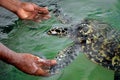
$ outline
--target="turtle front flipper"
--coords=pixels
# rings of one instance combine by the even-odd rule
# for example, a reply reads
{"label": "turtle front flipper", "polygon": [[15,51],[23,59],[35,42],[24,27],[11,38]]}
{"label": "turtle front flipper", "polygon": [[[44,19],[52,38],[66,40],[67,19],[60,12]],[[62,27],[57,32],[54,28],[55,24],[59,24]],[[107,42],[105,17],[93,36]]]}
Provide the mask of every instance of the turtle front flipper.
{"label": "turtle front flipper", "polygon": [[52,75],[58,73],[60,69],[64,68],[66,66],[72,62],[77,56],[80,52],[80,51],[79,47],[80,49],[79,45],[75,44],[66,48],[62,51],[58,53],[57,57],[54,59],[58,62],[57,63],[56,65],[51,67],[50,70],[50,74]]}
{"label": "turtle front flipper", "polygon": [[114,76],[114,80],[120,80],[120,72],[119,71],[115,71]]}
{"label": "turtle front flipper", "polygon": [[50,29],[47,33],[49,35],[51,35],[62,36],[66,36],[68,32],[68,29],[66,28],[52,28],[54,29]]}

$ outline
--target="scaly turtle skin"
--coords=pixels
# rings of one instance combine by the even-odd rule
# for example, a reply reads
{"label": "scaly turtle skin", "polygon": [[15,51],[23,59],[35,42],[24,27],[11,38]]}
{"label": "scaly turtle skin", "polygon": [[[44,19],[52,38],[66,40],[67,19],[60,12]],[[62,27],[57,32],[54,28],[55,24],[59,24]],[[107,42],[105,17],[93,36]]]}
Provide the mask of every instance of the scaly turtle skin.
{"label": "scaly turtle skin", "polygon": [[48,34],[51,35],[69,36],[73,41],[74,44],[73,45],[66,48],[63,51],[59,52],[59,53],[55,59],[57,60],[58,64],[50,68],[50,73],[53,74],[57,73],[59,70],[60,69],[66,66],[74,60],[80,52],[84,53],[90,60],[109,69],[116,71],[120,71],[120,32],[117,30],[116,30],[109,25],[99,21],[95,20],[94,20],[87,19],[82,22],[81,23],[74,26],[72,25],[71,27],[67,28],[55,28],[48,31]]}

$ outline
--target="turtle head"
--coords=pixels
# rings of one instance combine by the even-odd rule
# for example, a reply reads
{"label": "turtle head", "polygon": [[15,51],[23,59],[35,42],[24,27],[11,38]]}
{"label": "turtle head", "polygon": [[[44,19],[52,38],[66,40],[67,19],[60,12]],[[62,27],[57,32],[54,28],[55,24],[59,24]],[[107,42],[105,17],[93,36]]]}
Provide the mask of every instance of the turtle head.
{"label": "turtle head", "polygon": [[54,29],[50,29],[47,33],[49,35],[53,35],[60,36],[58,35],[63,36],[67,35],[67,30],[69,29],[65,28],[52,28]]}
{"label": "turtle head", "polygon": [[93,32],[92,26],[89,25],[89,23],[83,22],[84,23],[77,24],[75,27],[74,33],[73,33],[78,41],[76,42],[81,42],[82,43],[87,41],[85,40],[87,40],[89,35]]}

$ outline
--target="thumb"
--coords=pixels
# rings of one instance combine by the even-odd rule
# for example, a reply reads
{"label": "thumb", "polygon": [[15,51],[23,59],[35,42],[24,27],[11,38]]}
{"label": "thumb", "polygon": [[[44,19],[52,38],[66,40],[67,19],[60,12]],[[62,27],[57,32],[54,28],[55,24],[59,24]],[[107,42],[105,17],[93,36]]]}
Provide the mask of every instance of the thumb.
{"label": "thumb", "polygon": [[47,60],[41,59],[40,62],[41,63],[48,66],[52,66],[56,64],[57,64],[56,60]]}
{"label": "thumb", "polygon": [[23,9],[19,9],[17,12],[17,16],[18,14],[19,18],[24,19],[28,17],[28,16],[24,10]]}
{"label": "thumb", "polygon": [[43,70],[40,68],[37,70],[36,71],[34,74],[34,75],[39,76],[49,76],[49,73],[47,71]]}

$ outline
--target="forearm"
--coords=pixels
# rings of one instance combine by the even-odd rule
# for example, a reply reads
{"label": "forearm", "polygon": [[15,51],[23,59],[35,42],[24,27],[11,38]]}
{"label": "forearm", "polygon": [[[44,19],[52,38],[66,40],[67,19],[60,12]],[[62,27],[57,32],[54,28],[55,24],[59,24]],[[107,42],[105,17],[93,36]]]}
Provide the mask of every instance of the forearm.
{"label": "forearm", "polygon": [[0,6],[1,6],[13,12],[16,12],[19,7],[19,5],[22,3],[18,0],[0,0]]}
{"label": "forearm", "polygon": [[1,43],[0,44],[0,60],[4,61],[11,64],[14,62],[14,58],[16,54],[16,53],[5,46]]}

